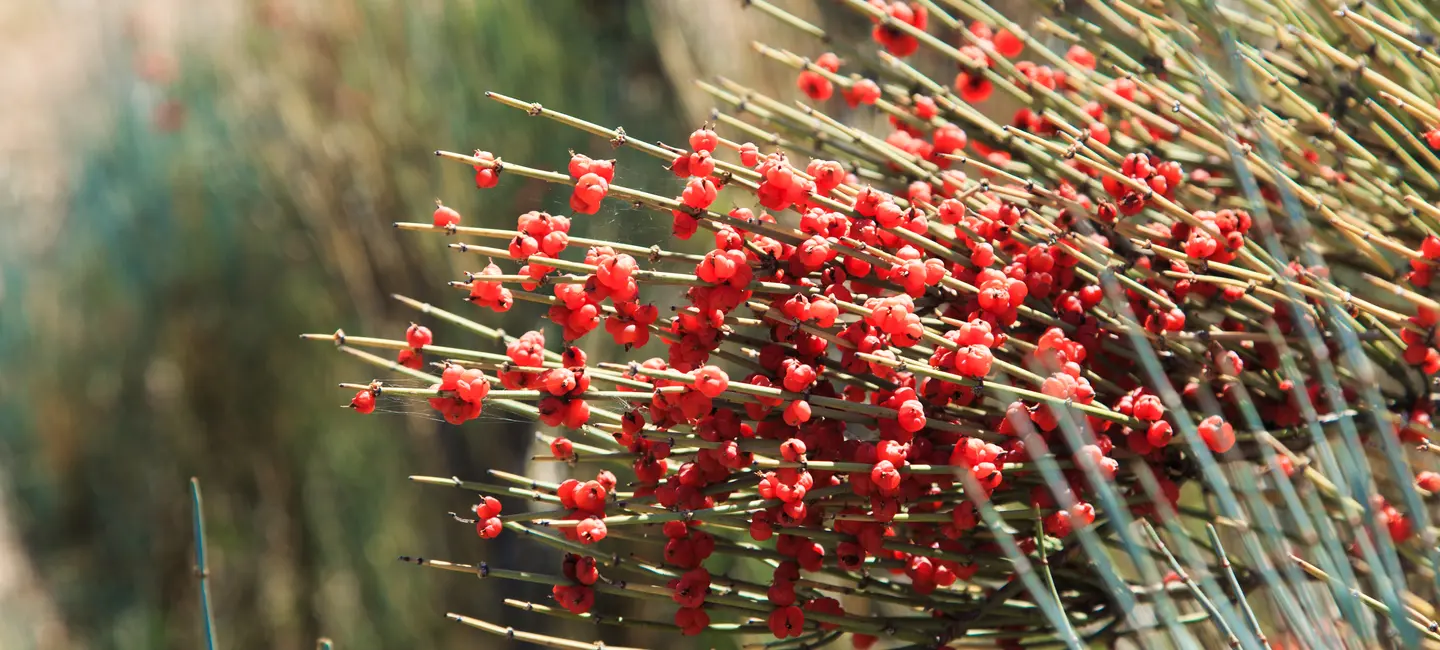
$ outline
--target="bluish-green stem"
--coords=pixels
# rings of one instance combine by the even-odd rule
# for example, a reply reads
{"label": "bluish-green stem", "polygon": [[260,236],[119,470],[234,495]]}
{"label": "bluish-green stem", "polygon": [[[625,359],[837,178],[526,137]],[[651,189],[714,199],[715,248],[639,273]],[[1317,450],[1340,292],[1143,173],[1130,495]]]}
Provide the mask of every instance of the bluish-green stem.
{"label": "bluish-green stem", "polygon": [[210,606],[209,581],[201,491],[197,477],[190,478],[190,489],[192,504],[195,542],[196,570],[200,583],[200,599],[205,647],[209,650],[216,650],[213,619]]}
{"label": "bluish-green stem", "polygon": [[[1377,547],[1372,549],[1368,539],[1359,539],[1361,553],[1365,561],[1377,569],[1372,577],[1404,645],[1412,646],[1420,642],[1417,633],[1403,622],[1398,594],[1405,584],[1393,544],[1383,527],[1371,526]],[[1237,156],[1232,138],[1227,140],[1245,196],[1252,205],[1254,218],[1266,251],[1275,259],[1288,259],[1278,241],[1257,184],[1242,156]],[[1315,356],[1317,366],[1333,411],[1340,412],[1346,408],[1332,364],[1315,329],[1303,316],[1295,319]],[[1235,85],[1238,96],[1244,100],[1255,100],[1259,96],[1245,67],[1241,65],[1236,41],[1228,25],[1209,25],[1218,36],[1225,53],[1236,72]],[[1376,521],[1374,506],[1365,497],[1365,488],[1371,480],[1369,465],[1347,453],[1348,475],[1346,485],[1366,509],[1366,520]],[[1367,362],[1359,353],[1354,331],[1335,315],[1339,311],[1331,301],[1325,313],[1330,316],[1340,340],[1341,357],[1353,368],[1363,368]],[[1303,241],[1309,230],[1308,220],[1293,191],[1283,182],[1276,185],[1285,216]],[[1380,430],[1391,472],[1397,474],[1405,469],[1392,433],[1377,417],[1376,429]],[[1402,481],[1402,497],[1422,529],[1429,528],[1429,519],[1411,484]],[[1275,166],[1281,157],[1274,141],[1262,129],[1257,136],[1262,159]],[[1353,421],[1347,418],[1341,421],[1341,431],[1349,449],[1362,449]],[[1313,246],[1300,246],[1301,257],[1308,266],[1323,265],[1323,259]],[[1376,382],[1359,387],[1362,395],[1370,404],[1382,404]],[[1209,78],[1204,76],[1202,87],[1207,104],[1215,105],[1217,92]],[[1206,0],[1205,8],[1220,16],[1213,0]],[[1433,564],[1436,551],[1429,549]],[[1289,285],[1281,285],[1290,293]],[[1435,580],[1440,585],[1440,573]]]}
{"label": "bluish-green stem", "polygon": [[1249,603],[1243,588],[1237,578],[1221,540],[1213,524],[1206,522],[1206,530],[1211,542],[1213,551],[1220,561],[1220,565],[1227,578],[1234,598],[1239,604],[1247,622],[1255,633],[1257,639],[1265,650],[1269,650],[1270,646],[1266,638],[1262,627]]}

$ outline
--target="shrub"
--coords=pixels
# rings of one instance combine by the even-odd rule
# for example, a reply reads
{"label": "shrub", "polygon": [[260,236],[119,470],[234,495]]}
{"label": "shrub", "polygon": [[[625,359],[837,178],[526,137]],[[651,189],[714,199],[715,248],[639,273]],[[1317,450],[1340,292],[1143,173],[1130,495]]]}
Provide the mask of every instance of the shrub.
{"label": "shrub", "polygon": [[[401,298],[427,316],[469,329],[498,351],[394,339],[310,334],[404,379],[351,384],[356,411],[421,398],[455,425],[497,410],[541,420],[552,459],[575,467],[575,478],[556,484],[496,472],[487,482],[415,476],[416,481],[483,493],[472,520],[482,538],[518,532],[555,551],[561,567],[551,576],[425,559],[431,567],[553,586],[553,604],[509,602],[560,617],[637,625],[605,614],[608,600],[673,601],[674,617],[642,622],[684,634],[773,634],[772,647],[816,647],[848,635],[858,649],[882,640],[909,645],[1080,646],[1119,639],[1259,648],[1293,635],[1324,647],[1440,639],[1433,617],[1437,552],[1427,501],[1433,487],[1429,387],[1440,365],[1431,277],[1440,252],[1440,158],[1432,16],[1407,1],[1332,12],[1319,5],[1253,6],[1254,16],[1200,2],[1163,5],[1096,4],[1094,21],[1063,14],[1021,27],[981,2],[838,2],[872,28],[865,42],[842,39],[760,0],[751,8],[818,38],[812,57],[757,44],[757,54],[795,70],[799,102],[765,95],[728,80],[701,84],[723,107],[682,146],[664,145],[492,92],[493,101],[610,141],[623,161],[573,155],[565,171],[547,171],[485,151],[436,154],[474,168],[480,189],[520,175],[567,190],[573,215],[522,214],[514,231],[474,228],[442,206],[432,222],[395,224],[403,230],[450,237],[483,268],[451,286],[483,313],[539,302],[556,328],[514,337],[455,312]],[[570,223],[627,205],[670,219],[676,243],[656,247],[569,237]],[[664,164],[679,178],[667,189],[625,186],[625,168]],[[590,645],[451,615],[480,629],[560,648]],[[577,342],[604,336],[630,353],[621,361],[591,360]],[[855,125],[870,113],[889,123],[879,134]]]}

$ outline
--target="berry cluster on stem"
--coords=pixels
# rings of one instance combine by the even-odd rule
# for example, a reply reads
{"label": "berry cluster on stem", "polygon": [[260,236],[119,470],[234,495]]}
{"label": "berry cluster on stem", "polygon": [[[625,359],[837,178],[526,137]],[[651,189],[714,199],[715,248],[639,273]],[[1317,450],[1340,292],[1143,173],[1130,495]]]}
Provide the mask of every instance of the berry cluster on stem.
{"label": "berry cluster on stem", "polygon": [[[818,40],[814,58],[758,43],[754,52],[795,72],[796,98],[771,97],[728,79],[699,83],[722,107],[680,147],[651,142],[516,98],[487,93],[496,102],[610,141],[616,160],[573,153],[564,173],[526,166],[485,151],[436,155],[471,167],[481,191],[517,175],[558,185],[572,214],[522,213],[513,229],[467,227],[460,212],[438,203],[430,223],[396,223],[398,229],[457,238],[450,249],[484,264],[450,286],[479,312],[507,312],[519,301],[542,304],[561,341],[537,329],[515,338],[454,311],[399,298],[424,314],[487,340],[495,351],[436,345],[430,329],[413,324],[400,339],[305,334],[429,387],[356,382],[350,407],[369,414],[387,399],[424,399],[453,425],[495,408],[541,421],[549,460],[576,466],[579,475],[556,485],[495,471],[487,483],[418,476],[414,480],[482,493],[474,522],[481,539],[516,531],[558,551],[562,569],[553,577],[425,559],[419,565],[550,585],[555,606],[507,600],[530,611],[615,624],[643,624],[684,634],[770,634],[781,647],[817,647],[845,637],[858,649],[884,639],[917,646],[1078,646],[1121,638],[1188,645],[1219,637],[1233,647],[1264,648],[1281,634],[1323,647],[1440,640],[1431,604],[1440,592],[1440,553],[1429,500],[1440,487],[1432,443],[1433,379],[1440,370],[1440,307],[1431,284],[1440,252],[1439,57],[1423,47],[1440,33],[1440,19],[1408,0],[1334,10],[1315,2],[1245,3],[1265,20],[1203,2],[1097,4],[1094,22],[1062,13],[1025,28],[977,0],[839,0],[871,29],[866,43],[835,43],[824,30],[761,0],[748,5]],[[650,247],[571,236],[572,226],[622,201],[666,220],[677,243]],[[666,601],[674,618],[638,621],[603,615],[607,599]],[[661,165],[678,179],[654,192],[617,183],[618,168]],[[592,362],[576,342],[605,338],[633,358]],[[884,116],[885,133],[869,133],[839,118],[859,112]],[[540,510],[502,514],[501,499],[532,502]],[[586,645],[527,632],[524,639],[563,648]],[[1008,123],[992,119],[1001,100],[1019,106]],[[515,631],[457,615],[456,620],[497,634]],[[718,572],[720,555],[747,567]]]}

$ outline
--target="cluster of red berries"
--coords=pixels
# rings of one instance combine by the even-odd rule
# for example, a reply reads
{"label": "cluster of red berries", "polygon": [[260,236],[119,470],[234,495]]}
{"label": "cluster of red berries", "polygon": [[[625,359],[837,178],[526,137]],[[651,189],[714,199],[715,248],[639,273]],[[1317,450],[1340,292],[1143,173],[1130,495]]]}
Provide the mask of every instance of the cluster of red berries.
{"label": "cluster of red berries", "polygon": [[[937,208],[928,202],[934,187],[911,188],[910,198],[924,198],[944,223],[957,225],[957,244],[968,247],[970,264],[947,264],[903,240],[895,231],[929,232],[928,213],[867,187],[854,196],[854,216],[811,204],[854,178],[833,161],[813,160],[802,174],[779,155],[754,160],[764,175],[757,194],[771,209],[804,208],[799,229],[809,237],[795,246],[726,225],[716,227],[716,247],[697,264],[687,306],[661,330],[670,346],[670,359],[649,359],[626,376],[670,391],[655,391],[646,405],[625,413],[615,439],[635,454],[636,496],[653,495],[662,507],[704,511],[729,498],[711,491],[754,461],[738,444],[749,437],[776,440],[787,462],[814,460],[863,463],[867,472],[829,472],[787,467],[763,473],[758,495],[778,504],[751,514],[750,532],[758,542],[774,537],[774,526],[817,526],[827,507],[807,495],[820,488],[842,486],[869,501],[869,509],[845,509],[871,521],[837,521],[836,529],[856,538],[833,547],[842,567],[858,569],[868,557],[900,560],[918,591],[933,590],[973,576],[976,566],[886,549],[883,540],[899,533],[890,523],[900,511],[925,512],[920,496],[949,490],[954,477],[909,473],[913,463],[963,467],[972,486],[991,494],[1005,485],[1004,463],[1029,458],[1014,422],[1024,421],[1047,437],[1059,429],[1064,404],[1090,405],[1096,398],[1084,365],[1098,347],[1090,309],[1101,301],[1098,286],[1077,286],[1076,258],[1061,245],[1023,243],[1012,235],[1024,209],[999,199],[977,213],[948,198]],[[1077,334],[1053,327],[1031,340],[1033,363],[1049,373],[1040,386],[1046,401],[1014,401],[994,423],[1002,443],[931,428],[932,418],[947,404],[970,405],[977,396],[973,386],[936,377],[920,378],[902,368],[894,350],[918,345],[928,333],[916,304],[948,278],[970,283],[977,291],[942,308],[958,325],[942,334],[928,365],[973,382],[987,378],[1027,299],[1051,300]],[[550,315],[573,341],[597,327],[606,298],[615,304],[606,328],[619,344],[644,345],[657,318],[653,306],[639,305],[638,261],[626,254],[595,246],[584,260],[596,270],[581,284],[557,283]],[[741,382],[756,389],[775,388],[807,397],[788,400],[759,393],[744,401],[744,416],[714,404],[736,385],[721,368],[705,364],[724,333],[727,314],[752,298],[756,280],[817,286],[821,292],[768,295],[772,343],[759,349],[759,371]],[[828,549],[819,541],[781,533],[778,548],[786,556],[772,589],[771,631],[785,638],[803,630],[806,612],[844,612],[827,598],[797,605],[792,584],[802,570],[820,569]],[[694,526],[667,525],[666,563],[691,569],[670,585],[681,608],[674,620],[687,633],[698,633],[709,619],[702,606],[710,584],[698,564],[714,550],[714,540]],[[584,394],[590,381],[581,363],[542,371],[501,371],[506,387],[545,390],[539,413],[547,424],[577,427],[589,420]],[[558,495],[576,523],[565,534],[589,544],[605,537],[604,501],[614,477],[563,484]],[[1155,396],[1135,391],[1114,407],[1145,425],[1121,430],[1133,452],[1155,455],[1170,442],[1172,428]],[[1062,506],[1039,492],[1031,498],[1046,511],[1047,533],[1062,538],[1095,520],[1094,507],[1081,498],[1091,490],[1078,468]],[[809,396],[868,403],[888,414],[875,417],[878,443],[846,439],[844,421],[818,416]],[[949,507],[950,522],[933,527],[932,549],[969,553],[964,535],[979,522],[974,505],[967,502]],[[643,435],[647,426],[662,430],[685,424],[712,444],[677,466],[669,463],[670,445]],[[839,368],[899,384],[869,393],[853,384],[837,390],[821,360],[833,344],[839,349]],[[1119,467],[1104,433],[1072,452],[1078,467],[1088,466],[1113,479]],[[521,221],[515,258],[525,258],[557,232],[554,220],[532,215]],[[542,366],[543,336],[533,331],[512,342],[506,352],[517,365]],[[1200,423],[1200,436],[1218,453],[1234,445],[1231,425],[1214,416]],[[691,139],[697,151],[677,157],[671,168],[711,170],[709,130]],[[849,237],[887,253],[880,264],[840,253],[833,242]],[[574,611],[588,607],[594,596],[576,584],[555,595]],[[714,198],[692,178],[680,202],[702,211]],[[776,223],[770,215],[739,208],[729,215],[746,224]],[[555,458],[573,459],[573,444],[561,437],[550,445]],[[861,318],[841,324],[839,302],[855,305]],[[489,267],[472,278],[473,293],[500,271]],[[689,372],[687,381],[650,376],[647,372]],[[963,133],[938,138],[963,147]],[[897,287],[898,293],[880,296],[879,283]],[[1237,217],[1216,215],[1209,223],[1229,218],[1243,235]],[[1098,432],[1111,423],[1090,417]],[[833,339],[816,334],[840,326]],[[1061,440],[1050,438],[1052,450],[1066,448]]]}
{"label": "cluster of red berries", "polygon": [[480,189],[494,188],[498,183],[499,174],[501,169],[499,160],[490,152],[475,150],[474,157],[487,163],[474,165],[476,187]]}
{"label": "cluster of red berries", "polygon": [[[508,252],[513,260],[526,260],[537,253],[547,258],[556,259],[567,248],[569,241],[570,219],[563,216],[553,216],[544,212],[532,211],[521,215],[518,219],[517,233],[508,246]],[[535,262],[528,262],[520,268],[520,273],[538,280],[555,269]],[[537,284],[524,284],[526,290],[534,290]]]}
{"label": "cluster of red berries", "polygon": [[497,537],[503,529],[503,523],[499,516],[502,510],[502,506],[498,499],[487,495],[481,502],[473,507],[473,511],[476,515],[477,533],[482,539],[491,539]]}
{"label": "cluster of red berries", "polygon": [[[817,101],[825,101],[834,95],[834,84],[829,78],[816,71],[807,68],[801,71],[797,79],[797,85],[801,91],[811,98]],[[837,73],[841,65],[841,61],[837,55],[827,52],[815,60],[814,65],[831,73]],[[878,97],[878,86],[876,96]]]}
{"label": "cluster of red berries", "polygon": [[499,276],[504,274],[501,268],[492,262],[482,269],[479,273],[470,275],[470,290],[469,299],[472,303],[489,308],[497,312],[505,312],[512,308],[514,304],[513,292],[498,280],[485,280],[486,276]]}
{"label": "cluster of red berries", "polygon": [[[1149,192],[1170,198],[1183,180],[1183,171],[1180,165],[1173,161],[1161,161],[1157,156],[1135,153],[1127,155],[1121,163],[1120,172],[1127,178],[1144,184]],[[1106,192],[1116,200],[1120,214],[1128,216],[1138,214],[1147,206],[1148,192],[1137,189],[1115,177],[1107,175],[1102,178],[1102,184]]]}
{"label": "cluster of red berries", "polygon": [[489,380],[479,368],[466,368],[453,364],[447,364],[443,370],[441,382],[430,387],[448,394],[428,399],[430,405],[442,414],[447,422],[457,425],[476,418],[481,414],[483,402],[490,390]]}
{"label": "cluster of red berries", "polygon": [[[538,331],[530,331],[508,342],[506,348],[506,355],[513,364],[525,368],[535,368],[543,366],[545,347],[545,338],[543,333]],[[538,375],[522,370],[502,370],[497,375],[505,389],[520,390],[531,388]]]}
{"label": "cluster of red berries", "polygon": [[[1096,499],[1113,486],[1137,516],[1159,516],[1179,502],[1181,482],[1174,460],[1235,452],[1241,393],[1249,383],[1267,384],[1248,394],[1265,426],[1296,427],[1312,405],[1324,414],[1332,397],[1320,380],[1279,380],[1283,348],[1258,337],[1207,338],[1254,331],[1257,285],[1216,276],[1250,264],[1252,216],[1240,209],[1192,209],[1175,203],[1195,192],[1214,196],[1207,206],[1233,205],[1233,185],[1208,159],[1187,175],[1178,161],[1180,124],[1164,116],[1149,80],[1078,74],[1096,69],[1096,54],[1076,44],[1054,65],[1022,60],[1028,36],[976,21],[958,36],[959,71],[951,86],[916,83],[914,91],[840,70],[846,63],[829,51],[800,67],[797,88],[817,103],[840,95],[851,108],[879,105],[890,120],[885,138],[853,143],[819,138],[810,157],[724,140],[707,124],[663,155],[678,192],[670,208],[674,237],[689,240],[702,226],[714,232],[714,246],[694,258],[657,250],[649,259],[632,245],[589,246],[582,263],[568,262],[571,220],[540,211],[522,214],[506,252],[518,271],[524,299],[545,303],[568,348],[553,363],[537,330],[508,341],[498,380],[506,389],[533,392],[540,421],[549,426],[610,432],[634,475],[625,488],[665,520],[663,557],[676,627],[687,636],[706,631],[727,587],[703,564],[736,544],[706,513],[723,506],[773,560],[762,611],[775,638],[794,639],[848,616],[839,600],[819,595],[802,576],[827,569],[904,576],[903,588],[924,596],[974,578],[984,563],[975,557],[1003,553],[981,516],[988,501],[1033,505],[1041,525],[1016,535],[1021,552],[1034,555],[1096,525]],[[566,480],[553,492],[566,514],[553,524],[571,541],[591,545],[607,538],[606,512],[620,479],[607,470],[588,481]],[[1138,355],[1122,345],[1131,314],[1150,339],[1186,347],[1186,380],[1173,403],[1148,386]],[[1102,96],[1059,111],[1020,107],[1008,126],[963,130],[970,104],[988,101],[998,84],[1074,100],[1098,86]],[[929,22],[928,3],[870,0],[874,41],[895,57],[914,55]],[[481,370],[448,363],[429,403],[454,424],[476,418],[491,386]],[[1423,302],[1407,323],[1395,316],[1404,362],[1440,374],[1440,314]],[[595,215],[611,191],[617,162],[571,153],[571,211]],[[575,342],[599,328],[628,350],[658,339],[666,351],[620,371],[591,368]],[[573,615],[591,611],[600,575],[594,556],[570,553],[553,599]],[[493,261],[469,278],[469,301],[500,313],[513,307],[512,277]],[[1408,256],[1410,285],[1428,289],[1440,256],[1440,236],[1430,235]],[[1013,162],[996,130],[1020,140],[1067,147],[1047,172],[1028,154]],[[1403,441],[1428,444],[1433,407],[1418,398],[1397,430]],[[412,324],[396,361],[417,370],[433,337],[428,329]],[[1373,507],[1395,541],[1412,537],[1412,519],[1378,496]],[[643,284],[654,281],[685,284],[684,298],[662,318]],[[1282,275],[1314,293],[1326,291],[1324,270],[1286,260]],[[499,502],[489,497],[475,508],[478,536],[491,539],[504,529]],[[592,381],[613,382],[626,405],[615,412],[591,407]],[[493,187],[503,166],[495,155],[476,151],[476,186]],[[1283,336],[1320,322],[1259,306]],[[753,193],[753,206],[711,212],[724,186]],[[1037,486],[1035,462],[1058,459],[1059,483]],[[576,442],[557,436],[548,444],[554,459],[575,463]],[[885,150],[848,164],[820,157],[852,148]],[[460,213],[438,205],[432,224],[456,234]],[[369,414],[381,387],[357,392],[350,406]],[[1440,493],[1440,473],[1421,472],[1413,485]],[[1287,477],[1306,466],[1281,453],[1274,464]],[[1423,136],[1440,150],[1440,128]],[[1320,152],[1305,151],[1305,161],[1320,166]],[[1153,468],[1153,485],[1133,476]],[[1035,169],[1036,183],[1014,181]],[[853,635],[859,649],[875,637]],[[1322,179],[1346,180],[1332,168]],[[1147,109],[1137,120],[1128,103]],[[639,196],[615,185],[617,197]]]}
{"label": "cluster of red berries", "polygon": [[1435,265],[1440,259],[1440,237],[1432,234],[1427,236],[1421,241],[1420,251],[1421,259],[1411,259],[1409,263],[1411,271],[1406,277],[1412,284],[1421,288],[1429,287],[1434,274]]}
{"label": "cluster of red berries", "polygon": [[992,96],[994,89],[994,84],[987,74],[992,63],[988,53],[979,47],[972,45],[967,45],[960,48],[961,53],[971,62],[973,67],[959,71],[953,82],[953,87],[961,100],[971,104],[976,104],[984,102]]}
{"label": "cluster of red berries", "polygon": [[1192,215],[1204,227],[1195,227],[1183,222],[1176,224],[1169,229],[1172,240],[1183,243],[1183,249],[1190,258],[1199,261],[1210,261],[1224,263],[1234,260],[1245,242],[1245,234],[1249,231],[1252,221],[1247,211],[1226,209],[1218,212],[1210,211],[1197,211]]}
{"label": "cluster of red berries", "polygon": [[897,57],[907,57],[915,53],[919,47],[919,41],[917,37],[897,27],[895,23],[903,23],[923,32],[928,26],[928,12],[925,7],[918,3],[899,0],[888,2],[884,0],[870,0],[870,5],[886,13],[884,17],[874,19],[875,25],[872,31],[872,38],[888,52]]}
{"label": "cluster of red berries", "polygon": [[615,169],[613,160],[593,160],[581,154],[574,154],[569,164],[569,175],[576,181],[570,200],[570,208],[580,214],[596,214],[609,191],[609,184],[613,181]]}
{"label": "cluster of red berries", "polygon": [[574,526],[565,528],[564,533],[569,539],[586,544],[592,544],[602,540],[609,534],[604,521],[605,500],[609,492],[614,489],[614,476],[609,474],[609,481],[603,482],[607,475],[603,474],[596,480],[588,481],[582,484],[571,478],[562,484],[557,493],[560,497],[562,506],[572,510],[571,518],[580,522]]}
{"label": "cluster of red berries", "polygon": [[756,197],[761,206],[773,211],[783,211],[795,205],[802,212],[812,206],[809,202],[810,196],[819,190],[818,181],[807,177],[789,164],[788,159],[783,153],[777,152],[766,155],[759,160],[755,170],[761,174],[762,179],[756,193]]}
{"label": "cluster of red berries", "polygon": [[564,585],[555,585],[552,589],[552,598],[570,613],[578,615],[588,613],[594,604],[594,591],[593,586],[600,578],[597,563],[593,557],[571,553],[567,553],[562,564],[562,573],[571,583]]}
{"label": "cluster of red berries", "polygon": [[[689,636],[698,635],[709,626],[709,617],[703,607],[710,590],[712,576],[704,567],[697,567],[688,571],[678,578],[670,581],[668,585],[672,591],[672,598],[680,607],[675,614],[674,621],[684,635]],[[667,535],[671,526],[667,525]]]}
{"label": "cluster of red berries", "polygon": [[[1433,331],[1440,320],[1440,312],[1422,307],[1418,311],[1417,315],[1410,318],[1410,322],[1422,329],[1423,331],[1407,328],[1401,329],[1399,334],[1406,347],[1403,352],[1403,357],[1408,364],[1421,367],[1428,376],[1440,372],[1440,349],[1435,348],[1440,342],[1434,335],[1426,336],[1424,331]],[[1412,281],[1417,272],[1411,272]],[[1437,239],[1437,247],[1440,247],[1440,239]]]}
{"label": "cluster of red berries", "polygon": [[563,425],[569,428],[578,428],[590,419],[590,405],[581,397],[589,389],[590,379],[584,367],[552,369],[538,375],[538,382],[549,395],[541,400],[537,406],[540,420],[551,427]]}
{"label": "cluster of red berries", "polygon": [[698,230],[699,222],[695,215],[709,207],[718,197],[718,190],[722,182],[712,176],[715,167],[713,153],[719,142],[718,135],[708,127],[695,130],[688,139],[693,151],[680,153],[672,162],[671,170],[677,177],[689,179],[681,194],[675,201],[684,207],[672,211],[673,231],[680,239],[688,239]]}
{"label": "cluster of red berries", "polygon": [[1143,389],[1138,388],[1123,396],[1114,406],[1115,410],[1123,414],[1131,415],[1147,425],[1142,428],[1123,427],[1119,432],[1125,439],[1125,443],[1131,451],[1142,455],[1151,454],[1168,446],[1173,439],[1174,431],[1172,424],[1164,419],[1165,409],[1158,396],[1149,393]]}
{"label": "cluster of red berries", "polygon": [[433,334],[428,328],[412,323],[405,332],[405,339],[408,347],[400,350],[397,355],[397,363],[410,369],[420,369],[423,365],[423,358],[422,349],[433,342]]}

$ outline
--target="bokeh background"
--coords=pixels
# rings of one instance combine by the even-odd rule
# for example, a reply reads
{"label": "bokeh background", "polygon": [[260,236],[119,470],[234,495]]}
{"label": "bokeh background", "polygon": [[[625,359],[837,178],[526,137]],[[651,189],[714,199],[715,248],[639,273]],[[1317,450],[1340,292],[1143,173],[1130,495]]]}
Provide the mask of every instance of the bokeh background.
{"label": "bokeh background", "polygon": [[[395,562],[401,553],[553,571],[558,558],[510,535],[486,544],[444,514],[467,506],[468,494],[410,484],[410,473],[480,478],[488,467],[542,475],[555,467],[526,468],[534,443],[531,424],[491,418],[454,428],[421,415],[356,416],[334,383],[370,379],[375,371],[296,334],[338,328],[397,336],[414,315],[387,297],[396,292],[464,311],[468,308],[442,285],[463,267],[438,238],[395,232],[392,221],[427,219],[437,196],[462,211],[468,224],[512,228],[516,214],[531,209],[566,210],[563,192],[515,180],[481,196],[464,167],[435,160],[431,150],[484,148],[540,167],[562,168],[570,149],[608,157],[608,144],[485,100],[484,90],[505,92],[652,139],[678,141],[705,119],[710,103],[691,81],[726,74],[762,89],[786,89],[794,78],[749,54],[750,40],[815,47],[736,0],[53,0],[0,2],[0,648],[195,648],[201,640],[186,480],[197,475],[205,489],[217,634],[222,648],[307,648],[326,635],[341,649],[506,647],[504,642],[444,620],[446,610],[555,630],[557,623],[501,608],[502,596],[544,600],[544,591],[422,570]],[[584,234],[648,243],[669,230],[655,214],[613,209],[577,226]],[[665,173],[653,160],[634,159],[621,178],[641,186]],[[627,630],[575,631],[611,643],[645,641]],[[534,324],[535,311],[519,309],[497,324],[519,332]],[[819,21],[809,1],[776,3]],[[438,339],[457,341],[463,334],[436,326]]]}

